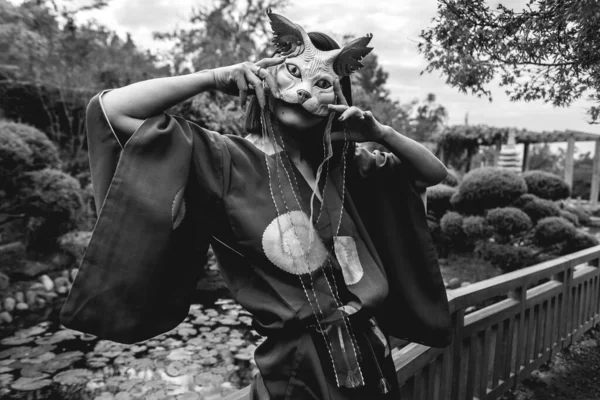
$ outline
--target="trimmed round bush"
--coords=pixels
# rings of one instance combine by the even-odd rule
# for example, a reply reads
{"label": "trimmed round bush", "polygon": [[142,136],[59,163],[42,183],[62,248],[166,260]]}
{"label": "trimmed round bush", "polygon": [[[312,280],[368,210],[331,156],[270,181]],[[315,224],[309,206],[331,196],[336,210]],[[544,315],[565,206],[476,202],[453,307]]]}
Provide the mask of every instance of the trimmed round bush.
{"label": "trimmed round bush", "polygon": [[492,226],[497,233],[501,235],[514,235],[529,230],[532,226],[532,222],[528,215],[520,209],[513,207],[506,207],[504,208],[496,208],[489,211],[486,216],[487,223]]}
{"label": "trimmed round bush", "polygon": [[528,203],[537,199],[541,199],[539,197],[529,193],[525,193],[515,200],[511,205],[520,209],[521,209]]}
{"label": "trimmed round bush", "polygon": [[458,187],[458,193],[450,200],[458,211],[470,214],[481,214],[484,210],[508,205],[525,193],[527,189],[524,179],[516,173],[498,168],[491,168],[486,167],[473,170],[466,175]]}
{"label": "trimmed round bush", "polygon": [[79,212],[82,210],[83,202],[80,184],[76,179],[61,171],[52,169],[43,169],[43,170],[28,172],[24,174],[19,181],[19,196],[21,204],[21,211],[31,216],[37,216],[49,219],[74,220]]}
{"label": "trimmed round bush", "polygon": [[482,242],[478,247],[477,245],[476,253],[479,257],[489,262],[493,265],[500,269],[505,273],[517,270],[537,263],[538,261],[535,249],[524,246],[514,246],[506,244],[502,244],[487,242]]}
{"label": "trimmed round bush", "polygon": [[440,226],[442,231],[447,238],[453,243],[459,243],[464,240],[464,233],[462,227],[464,217],[460,214],[452,211],[447,213],[441,218],[440,222]]}
{"label": "trimmed round bush", "polygon": [[548,200],[556,200],[568,198],[570,195],[570,187],[563,179],[556,175],[545,171],[535,170],[522,173],[527,186],[527,192]]}
{"label": "trimmed round bush", "polygon": [[578,220],[580,224],[585,225],[589,224],[591,221],[591,217],[590,213],[583,209],[571,206],[568,206],[565,210],[577,216]]}
{"label": "trimmed round bush", "polygon": [[[551,200],[543,199],[536,197],[526,202],[522,206],[518,207],[523,211],[530,217],[533,222],[536,222],[544,218],[549,217],[556,216],[560,216],[560,209],[558,205]],[[518,203],[522,200],[520,199],[515,203]]]}
{"label": "trimmed round bush", "polygon": [[427,188],[427,210],[437,216],[441,216],[451,209],[451,205],[450,200],[453,195],[457,192],[457,189],[443,184],[440,184]]}
{"label": "trimmed round bush", "polygon": [[463,219],[462,229],[464,233],[468,240],[474,241],[481,240],[489,238],[493,235],[493,228],[487,223],[485,218],[481,216],[468,216]]}
{"label": "trimmed round bush", "polygon": [[57,169],[60,165],[59,151],[52,141],[42,132],[36,128],[26,124],[7,121],[0,121],[0,132],[11,132],[18,136],[28,145],[32,152],[31,163],[33,169],[40,169],[48,167]]}
{"label": "trimmed round bush", "polygon": [[0,130],[0,182],[3,182],[0,186],[4,186],[4,184],[15,179],[20,173],[30,170],[32,165],[33,152],[26,142],[17,135],[11,131],[4,130]]}
{"label": "trimmed round bush", "polygon": [[446,185],[452,187],[456,187],[459,185],[460,179],[458,174],[455,170],[449,169],[448,168],[448,173],[446,177],[444,178],[440,184]]}
{"label": "trimmed round bush", "polygon": [[562,255],[568,254],[582,250],[591,247],[598,245],[599,243],[598,239],[591,235],[580,231],[576,231],[576,233],[571,237],[567,239],[562,247],[561,252]]}
{"label": "trimmed round bush", "polygon": [[547,217],[540,220],[535,227],[533,237],[536,243],[542,246],[550,246],[575,237],[577,230],[573,224],[561,217]]}
{"label": "trimmed round bush", "polygon": [[560,210],[560,216],[570,222],[575,226],[579,226],[580,225],[578,217],[573,213],[567,210],[562,209],[564,210]]}

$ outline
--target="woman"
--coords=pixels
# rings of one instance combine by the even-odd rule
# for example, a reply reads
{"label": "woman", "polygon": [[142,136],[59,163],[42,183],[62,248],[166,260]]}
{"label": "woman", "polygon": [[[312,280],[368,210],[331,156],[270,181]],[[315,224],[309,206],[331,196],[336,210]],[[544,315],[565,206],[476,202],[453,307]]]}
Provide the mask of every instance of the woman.
{"label": "woman", "polygon": [[[341,48],[327,35],[307,32],[282,16],[269,13],[278,52],[276,57],[175,77],[145,81],[97,95],[88,106],[87,119],[90,160],[99,218],[78,275],[61,314],[63,325],[127,344],[147,339],[174,328],[186,317],[200,266],[210,242],[220,263],[221,273],[236,300],[254,315],[254,328],[267,338],[254,353],[259,372],[252,383],[251,396],[256,399],[357,399],[398,398],[398,386],[387,337],[391,335],[437,347],[449,344],[449,308],[419,194],[447,176],[445,166],[420,144],[379,123],[371,113],[351,106],[350,74],[369,51],[370,34]],[[182,118],[165,115],[164,110],[206,89],[240,95],[243,104],[249,92],[255,94],[247,112],[247,138],[212,133]],[[353,144],[368,141],[384,144],[391,153],[370,152]]]}

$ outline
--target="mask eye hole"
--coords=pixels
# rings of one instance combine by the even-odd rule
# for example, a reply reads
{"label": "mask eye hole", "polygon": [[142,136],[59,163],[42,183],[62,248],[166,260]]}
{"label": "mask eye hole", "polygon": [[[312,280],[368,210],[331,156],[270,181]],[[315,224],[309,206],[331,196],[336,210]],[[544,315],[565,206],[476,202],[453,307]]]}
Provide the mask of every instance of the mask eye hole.
{"label": "mask eye hole", "polygon": [[332,85],[328,80],[324,79],[320,79],[320,80],[316,82],[315,86],[316,86],[322,89],[327,89],[331,87],[332,87]]}
{"label": "mask eye hole", "polygon": [[301,73],[299,68],[296,65],[292,64],[286,64],[286,67],[289,73],[295,77],[299,78],[301,77]]}

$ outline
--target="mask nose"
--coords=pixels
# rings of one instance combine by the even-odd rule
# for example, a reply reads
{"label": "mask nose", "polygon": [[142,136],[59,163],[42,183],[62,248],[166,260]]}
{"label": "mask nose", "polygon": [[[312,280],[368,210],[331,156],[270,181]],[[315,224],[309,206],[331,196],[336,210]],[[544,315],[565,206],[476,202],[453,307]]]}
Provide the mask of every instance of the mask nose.
{"label": "mask nose", "polygon": [[298,98],[300,102],[300,104],[302,104],[311,98],[311,94],[305,90],[301,89],[299,89],[298,91],[297,89]]}

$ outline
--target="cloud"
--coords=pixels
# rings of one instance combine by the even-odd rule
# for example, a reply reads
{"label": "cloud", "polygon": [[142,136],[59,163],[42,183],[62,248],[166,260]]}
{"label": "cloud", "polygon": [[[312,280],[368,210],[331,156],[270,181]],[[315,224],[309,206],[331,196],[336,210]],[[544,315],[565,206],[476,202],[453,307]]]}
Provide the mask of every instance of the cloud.
{"label": "cloud", "polygon": [[[420,32],[428,26],[437,13],[437,2],[432,0],[371,1],[359,0],[292,0],[289,7],[273,11],[286,16],[309,31],[316,30],[329,34],[339,40],[345,34],[361,36],[370,31],[374,36],[372,43],[380,63],[390,74],[387,85],[393,97],[404,102],[423,98],[429,93],[435,93],[439,102],[448,108],[451,124],[463,123],[465,114],[469,114],[469,122],[498,126],[511,126],[539,131],[547,131],[571,129],[589,132],[600,133],[600,126],[587,125],[585,111],[588,105],[586,101],[578,101],[569,108],[555,108],[542,102],[522,103],[511,103],[501,88],[493,88],[494,101],[463,94],[445,84],[445,78],[436,73],[420,75],[426,64],[417,50]],[[94,15],[97,19],[120,32],[130,31],[138,45],[152,49],[158,46],[152,39],[152,31],[166,31],[185,24],[185,20],[193,7],[209,4],[209,0],[112,0],[107,8]],[[528,0],[504,0],[500,2],[509,8],[522,9]],[[489,1],[491,7],[495,8],[498,1]]]}

